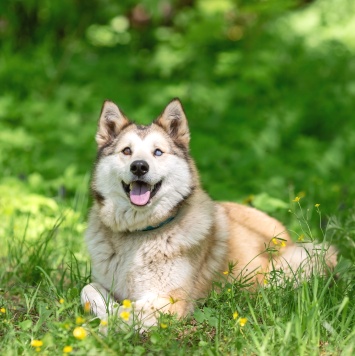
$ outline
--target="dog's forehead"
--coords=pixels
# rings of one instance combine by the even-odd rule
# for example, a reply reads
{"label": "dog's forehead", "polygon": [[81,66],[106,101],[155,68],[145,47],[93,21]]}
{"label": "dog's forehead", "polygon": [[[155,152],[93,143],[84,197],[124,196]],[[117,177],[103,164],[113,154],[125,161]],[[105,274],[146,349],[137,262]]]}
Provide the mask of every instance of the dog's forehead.
{"label": "dog's forehead", "polygon": [[138,125],[125,132],[122,136],[120,140],[122,142],[128,142],[134,145],[135,143],[138,144],[150,145],[154,146],[159,145],[170,145],[164,133],[159,130],[154,129],[150,126],[138,126]]}

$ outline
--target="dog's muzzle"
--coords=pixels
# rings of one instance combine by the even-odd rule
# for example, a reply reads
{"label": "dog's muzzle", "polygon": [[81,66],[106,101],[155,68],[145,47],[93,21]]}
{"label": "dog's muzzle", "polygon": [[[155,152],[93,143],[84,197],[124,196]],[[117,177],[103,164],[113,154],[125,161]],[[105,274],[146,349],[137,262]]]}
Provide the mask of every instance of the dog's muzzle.
{"label": "dog's muzzle", "polygon": [[162,181],[161,181],[154,185],[152,185],[140,180],[131,182],[129,185],[122,181],[122,185],[124,190],[129,198],[131,203],[137,206],[143,206],[147,205],[161,187]]}

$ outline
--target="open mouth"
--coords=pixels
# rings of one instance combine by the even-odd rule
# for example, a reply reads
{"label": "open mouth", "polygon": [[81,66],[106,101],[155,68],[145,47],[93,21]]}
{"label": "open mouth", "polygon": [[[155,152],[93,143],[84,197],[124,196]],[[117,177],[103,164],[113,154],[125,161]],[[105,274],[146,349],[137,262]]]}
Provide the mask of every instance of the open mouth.
{"label": "open mouth", "polygon": [[154,185],[151,185],[145,182],[138,180],[127,184],[122,181],[122,185],[124,190],[129,198],[132,204],[139,206],[143,206],[147,205],[161,187],[162,181],[161,181]]}

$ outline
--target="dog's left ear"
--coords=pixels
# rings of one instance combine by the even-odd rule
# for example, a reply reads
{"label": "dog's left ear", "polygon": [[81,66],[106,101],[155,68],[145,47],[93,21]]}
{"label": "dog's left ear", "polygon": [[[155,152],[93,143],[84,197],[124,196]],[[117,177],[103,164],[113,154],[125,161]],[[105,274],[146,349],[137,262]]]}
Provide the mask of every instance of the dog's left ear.
{"label": "dog's left ear", "polygon": [[153,122],[160,126],[167,132],[170,137],[187,147],[189,143],[190,139],[190,134],[186,117],[181,103],[179,99],[175,98],[168,104],[161,115]]}

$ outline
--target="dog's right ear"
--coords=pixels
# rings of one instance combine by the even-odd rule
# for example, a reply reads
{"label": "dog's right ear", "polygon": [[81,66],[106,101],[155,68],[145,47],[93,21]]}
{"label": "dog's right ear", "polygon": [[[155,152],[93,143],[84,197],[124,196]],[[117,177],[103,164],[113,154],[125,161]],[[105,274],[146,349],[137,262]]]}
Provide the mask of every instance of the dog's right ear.
{"label": "dog's right ear", "polygon": [[98,130],[96,134],[96,141],[99,148],[105,146],[114,140],[123,128],[130,124],[130,121],[125,117],[116,104],[111,101],[107,100],[104,103],[102,108],[98,125]]}

